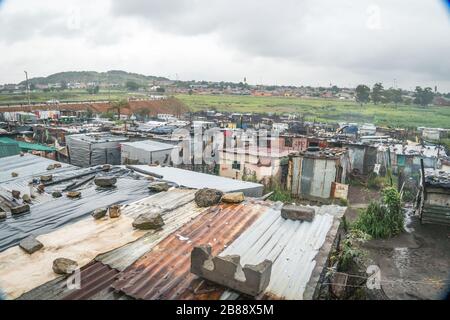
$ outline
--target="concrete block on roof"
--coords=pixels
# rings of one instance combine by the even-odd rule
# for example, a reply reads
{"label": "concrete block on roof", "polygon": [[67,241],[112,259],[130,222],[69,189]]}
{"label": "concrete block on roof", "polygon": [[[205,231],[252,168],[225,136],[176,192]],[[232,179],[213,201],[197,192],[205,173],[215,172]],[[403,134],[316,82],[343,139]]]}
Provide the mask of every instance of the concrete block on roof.
{"label": "concrete block on roof", "polygon": [[242,192],[236,192],[234,193],[230,193],[224,194],[221,200],[222,202],[227,203],[240,203],[244,201],[245,199],[244,193]]}
{"label": "concrete block on roof", "polygon": [[20,248],[21,248],[26,252],[29,254],[32,254],[37,251],[43,248],[43,244],[39,241],[32,235],[22,240],[19,244]]}
{"label": "concrete block on roof", "polygon": [[211,252],[211,245],[195,246],[191,254],[191,272],[201,277],[213,282],[250,296],[257,296],[265,290],[269,284],[270,280],[272,265],[272,261],[266,260],[257,265],[245,265],[243,268],[240,263],[240,255],[231,255],[223,257],[212,257]]}
{"label": "concrete block on roof", "polygon": [[294,205],[284,205],[281,211],[281,216],[285,219],[297,221],[306,221],[311,222],[314,220],[315,214],[315,209],[307,207]]}

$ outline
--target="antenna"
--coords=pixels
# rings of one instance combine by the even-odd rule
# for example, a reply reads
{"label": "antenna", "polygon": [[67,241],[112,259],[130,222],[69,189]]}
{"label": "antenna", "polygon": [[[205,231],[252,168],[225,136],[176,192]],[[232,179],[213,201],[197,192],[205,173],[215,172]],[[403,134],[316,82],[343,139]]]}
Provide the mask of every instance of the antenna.
{"label": "antenna", "polygon": [[28,75],[27,71],[24,71],[26,78],[26,90],[28,101],[28,105],[31,106],[30,97],[30,89],[29,84]]}

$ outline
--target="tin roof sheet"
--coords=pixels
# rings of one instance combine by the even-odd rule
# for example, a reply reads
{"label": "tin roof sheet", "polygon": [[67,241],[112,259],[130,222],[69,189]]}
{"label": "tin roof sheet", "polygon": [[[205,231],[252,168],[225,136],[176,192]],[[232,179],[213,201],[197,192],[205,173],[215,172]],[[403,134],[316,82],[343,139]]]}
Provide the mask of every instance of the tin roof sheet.
{"label": "tin roof sheet", "polygon": [[151,140],[143,140],[145,141],[141,141],[131,142],[121,143],[121,145],[143,150],[151,152],[158,151],[168,150],[176,148],[176,146],[171,144],[168,144]]}
{"label": "tin roof sheet", "polygon": [[144,165],[133,165],[129,168],[136,168],[151,173],[163,176],[163,180],[171,181],[177,183],[178,185],[196,189],[209,188],[217,189],[225,192],[242,191],[246,194],[246,190],[254,190],[250,196],[261,196],[263,191],[263,185],[256,183],[243,181],[207,174],[170,167],[155,167]]}
{"label": "tin roof sheet", "polygon": [[140,299],[171,299],[184,298],[183,294],[189,294],[189,289],[196,278],[190,271],[190,254],[194,246],[210,243],[212,247],[213,254],[218,254],[231,243],[261,215],[270,208],[267,203],[249,201],[238,205],[220,205],[209,208],[190,222],[165,238],[148,253],[120,274],[118,280],[112,284],[114,288],[132,297]]}
{"label": "tin roof sheet", "polygon": [[[24,294],[17,299],[21,300],[84,300],[89,299],[96,295],[103,290],[107,289],[115,279],[118,273],[119,272],[99,262],[94,261],[80,269],[80,288],[76,289],[73,282],[65,276],[61,276]],[[68,283],[72,285],[69,289]]]}
{"label": "tin roof sheet", "polygon": [[[174,189],[170,191],[152,196],[145,199],[129,205],[123,211],[125,215],[136,216],[143,213],[152,207],[159,207],[165,210],[162,215],[165,224],[161,230],[151,231],[141,238],[120,248],[98,256],[96,260],[108,265],[117,270],[122,271],[132,264],[138,259],[157,245],[161,241],[179,228],[193,219],[206,209],[197,207],[193,200],[195,191]],[[165,197],[167,200],[163,203]]]}
{"label": "tin roof sheet", "polygon": [[316,256],[325,243],[327,236],[333,225],[334,220],[343,216],[346,208],[338,206],[327,206],[315,207],[316,213],[313,222],[287,220],[281,217],[281,204],[277,204],[261,217],[225,250],[219,255],[241,255],[241,265],[251,264],[255,265],[267,259],[273,262],[270,282],[265,291],[266,296],[292,300],[301,300],[307,287],[316,264]]}

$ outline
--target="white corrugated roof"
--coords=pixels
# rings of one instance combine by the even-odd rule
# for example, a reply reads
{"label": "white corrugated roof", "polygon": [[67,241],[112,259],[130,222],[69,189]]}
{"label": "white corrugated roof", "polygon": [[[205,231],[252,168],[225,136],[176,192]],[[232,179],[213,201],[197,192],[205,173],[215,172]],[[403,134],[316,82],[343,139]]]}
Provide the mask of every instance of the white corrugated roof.
{"label": "white corrugated roof", "polygon": [[169,150],[177,147],[175,145],[163,143],[151,140],[146,140],[142,141],[130,142],[122,143],[122,145],[127,146],[133,147],[134,148],[152,152],[156,151]]}
{"label": "white corrugated roof", "polygon": [[237,255],[241,257],[241,265],[249,264],[256,265],[267,259],[273,262],[270,282],[265,291],[266,294],[290,300],[300,300],[305,298],[304,293],[312,276],[316,264],[321,265],[317,260],[318,253],[324,246],[327,236],[332,228],[335,219],[342,217],[347,207],[334,206],[336,205],[316,207],[316,216],[312,222],[287,220],[281,217],[281,204],[277,204],[262,216],[225,250],[219,256]]}

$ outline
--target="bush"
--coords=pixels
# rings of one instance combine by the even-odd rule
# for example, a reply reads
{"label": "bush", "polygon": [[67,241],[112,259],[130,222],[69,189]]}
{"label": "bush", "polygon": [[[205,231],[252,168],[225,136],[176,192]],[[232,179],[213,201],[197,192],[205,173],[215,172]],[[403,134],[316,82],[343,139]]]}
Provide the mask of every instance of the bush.
{"label": "bush", "polygon": [[359,244],[368,240],[370,240],[370,236],[359,230],[350,230],[344,237],[341,243],[340,248],[331,255],[331,264],[335,264],[337,261],[337,272],[345,272],[354,269],[358,265],[358,261],[366,256],[365,252],[361,249]]}
{"label": "bush", "polygon": [[294,202],[292,197],[289,191],[284,189],[279,186],[275,186],[272,190],[273,194],[269,197],[269,200],[274,201],[280,201],[284,203],[290,203]]}
{"label": "bush", "polygon": [[395,188],[390,187],[383,190],[383,198],[382,203],[371,202],[366,210],[362,212],[354,224],[353,228],[361,231],[375,238],[386,238],[394,236],[400,233],[404,230],[404,218],[401,206],[400,195]]}

